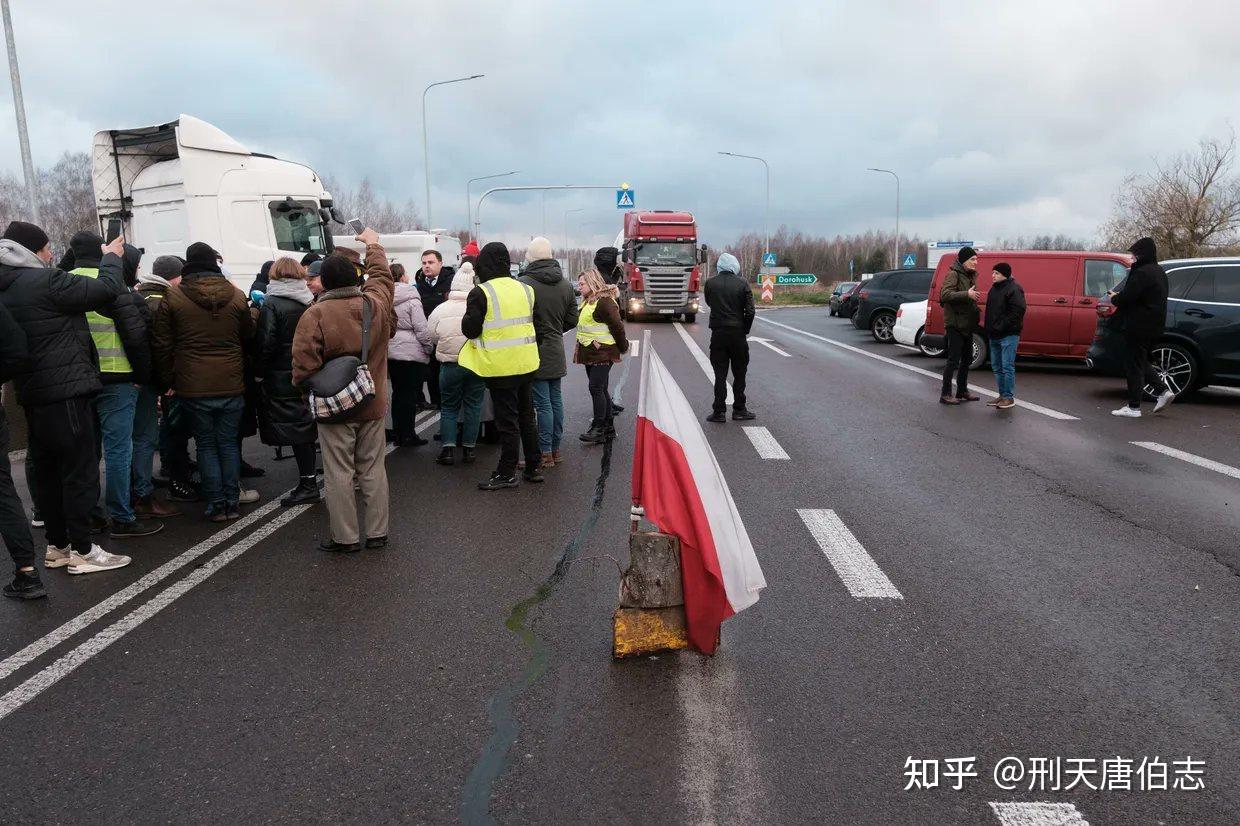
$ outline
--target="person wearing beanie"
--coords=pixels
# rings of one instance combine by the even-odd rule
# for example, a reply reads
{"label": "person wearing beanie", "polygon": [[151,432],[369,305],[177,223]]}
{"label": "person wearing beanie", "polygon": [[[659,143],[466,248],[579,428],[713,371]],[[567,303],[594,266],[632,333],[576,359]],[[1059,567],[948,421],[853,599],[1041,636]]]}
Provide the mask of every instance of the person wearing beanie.
{"label": "person wearing beanie", "polygon": [[729,368],[732,374],[733,420],[742,421],[752,420],[757,417],[747,407],[746,378],[749,355],[748,336],[755,318],[755,309],[751,285],[741,274],[741,265],[732,253],[722,253],[716,263],[716,275],[707,281],[703,288],[705,300],[711,311],[709,326],[711,331],[710,358],[714,373],[714,396],[712,412],[707,418],[708,423],[725,423]]}
{"label": "person wearing beanie", "polygon": [[302,314],[293,338],[291,354],[292,386],[308,392],[307,382],[331,360],[341,356],[361,357],[363,346],[364,305],[369,307],[371,324],[367,340],[366,364],[374,381],[375,397],[351,409],[343,421],[317,424],[325,478],[325,492],[331,535],[317,546],[325,552],[348,553],[359,551],[363,540],[357,507],[358,492],[365,508],[364,541],[367,548],[380,549],[388,544],[389,518],[389,491],[385,460],[385,421],[388,409],[389,341],[395,331],[394,286],[387,257],[376,232],[368,227],[354,238],[365,246],[365,284],[347,283],[334,254],[323,261],[322,277],[325,290]]}
{"label": "person wearing beanie", "polygon": [[577,326],[578,308],[573,288],[563,274],[559,262],[552,257],[552,246],[546,238],[538,237],[531,241],[526,251],[527,268],[519,280],[534,291],[534,324],[539,344],[539,367],[533,378],[531,391],[538,424],[541,464],[543,468],[550,468],[561,462],[560,449],[564,427],[564,414],[561,383],[567,373],[567,363],[563,342],[564,332]]}
{"label": "person wearing beanie", "polygon": [[18,401],[25,409],[29,431],[28,460],[37,470],[33,493],[46,533],[45,568],[67,567],[69,573],[82,574],[119,568],[131,563],[128,556],[111,554],[91,542],[91,512],[99,497],[98,457],[95,450],[92,399],[101,391],[100,364],[85,313],[108,311],[119,296],[125,295],[125,245],[121,236],[101,249],[85,250],[97,260],[98,277],[78,277],[51,266],[52,255],[46,234],[36,226],[14,221],[0,240],[0,300],[26,334],[29,357],[26,369],[14,377]]}
{"label": "person wearing beanie", "polygon": [[[454,279],[455,269],[450,266],[444,266],[442,256],[438,250],[428,249],[423,251],[420,261],[421,267],[415,278],[415,286],[421,299],[423,310],[428,316],[447,299]],[[440,389],[440,364],[432,352],[430,360],[423,372],[428,396],[420,405],[439,410],[441,404]],[[418,390],[420,397],[422,390],[420,386]]]}
{"label": "person wearing beanie", "polygon": [[461,325],[462,332],[468,340],[459,352],[459,364],[484,379],[491,394],[501,450],[498,466],[489,480],[479,483],[479,490],[492,491],[518,487],[517,466],[523,452],[525,461],[523,477],[529,483],[542,483],[538,427],[533,405],[531,383],[540,366],[539,343],[533,319],[538,310],[533,288],[512,278],[509,250],[500,242],[490,242],[480,250],[476,265],[479,284],[469,292]]}
{"label": "person wearing beanie", "polygon": [[619,284],[623,279],[623,270],[618,264],[619,252],[617,248],[609,246],[598,249],[595,254],[593,261],[594,268],[600,273],[606,283],[614,285]]}
{"label": "person wearing beanie", "polygon": [[206,502],[205,518],[217,523],[239,518],[241,461],[239,447],[240,424],[245,405],[245,346],[254,335],[255,323],[244,294],[222,274],[218,255],[208,244],[198,242],[187,248],[181,283],[168,289],[153,319],[152,343],[159,381],[178,398],[177,406],[186,417],[196,444],[202,497]]}
{"label": "person wearing beanie", "polygon": [[[980,294],[976,287],[978,259],[975,249],[966,246],[961,249],[943,280],[938,298],[944,312],[947,361],[944,369],[940,402],[947,405],[955,405],[981,399],[968,390],[968,375],[972,358],[972,340],[980,319],[979,301]],[[951,385],[955,376],[955,394]]]}
{"label": "person wearing beanie", "polygon": [[463,260],[466,259],[475,259],[479,253],[479,247],[476,241],[469,241],[462,249],[461,255]]}
{"label": "person wearing beanie", "polygon": [[311,264],[322,259],[322,255],[315,252],[309,252],[304,255],[301,260],[300,263],[303,268],[307,267]]}
{"label": "person wearing beanie", "polygon": [[1154,387],[1156,398],[1153,412],[1158,413],[1174,401],[1176,395],[1149,362],[1149,351],[1165,328],[1168,297],[1168,279],[1165,271],[1158,263],[1156,244],[1152,238],[1144,237],[1135,242],[1128,250],[1135,258],[1120,290],[1107,293],[1116,309],[1115,322],[1122,331],[1125,344],[1124,364],[1128,393],[1128,404],[1111,412],[1114,416],[1140,418],[1145,387]]}
{"label": "person wearing beanie", "polygon": [[251,285],[249,296],[252,305],[257,308],[261,308],[265,300],[268,286],[270,282],[270,271],[275,261],[269,260],[262,264],[259,272]]}
{"label": "person wearing beanie", "polygon": [[1012,266],[1005,262],[998,262],[992,269],[992,284],[986,296],[985,331],[989,343],[990,361],[1000,396],[987,404],[1001,410],[1015,408],[1015,360],[1027,304],[1023,289],[1013,276]]}
{"label": "person wearing beanie", "polygon": [[427,326],[435,356],[441,364],[440,375],[440,439],[442,448],[436,463],[443,465],[455,464],[455,449],[459,442],[463,464],[474,462],[474,451],[480,428],[486,386],[481,378],[458,363],[460,351],[467,341],[461,327],[468,297],[476,284],[473,264],[466,260],[455,273],[448,299],[428,317]]}
{"label": "person wearing beanie", "polygon": [[[141,537],[159,532],[165,526],[157,519],[148,517],[138,518],[133,506],[131,483],[134,465],[135,426],[141,386],[152,382],[152,360],[145,301],[137,292],[127,288],[105,311],[87,313],[86,317],[98,356],[102,389],[94,400],[97,446],[103,456],[105,468],[105,502],[113,539]],[[76,265],[71,274],[93,279],[98,278],[103,238],[93,232],[85,231],[74,234],[69,243]],[[122,258],[126,286],[136,285],[141,253],[136,247],[125,243]],[[155,439],[155,422],[144,415],[137,437],[142,444]]]}

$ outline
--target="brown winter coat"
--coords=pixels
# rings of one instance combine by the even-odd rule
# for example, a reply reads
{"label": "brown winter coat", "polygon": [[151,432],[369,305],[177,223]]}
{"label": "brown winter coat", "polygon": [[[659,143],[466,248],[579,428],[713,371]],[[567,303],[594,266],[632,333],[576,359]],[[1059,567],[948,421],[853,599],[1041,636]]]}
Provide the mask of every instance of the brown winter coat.
{"label": "brown winter coat", "polygon": [[939,300],[944,310],[945,327],[965,333],[971,333],[978,327],[980,316],[979,303],[968,295],[968,290],[977,286],[977,273],[968,271],[959,263],[953,263],[944,277],[940,291]]}
{"label": "brown winter coat", "polygon": [[179,398],[210,398],[240,396],[245,393],[243,343],[253,338],[255,327],[254,320],[243,293],[221,274],[186,275],[178,286],[169,287],[155,314],[151,338],[157,373],[163,386],[170,387]]}
{"label": "brown winter coat", "polygon": [[613,298],[603,298],[598,301],[595,311],[595,320],[606,324],[612,336],[616,341],[616,345],[601,345],[595,342],[589,347],[585,347],[579,342],[575,345],[574,364],[593,365],[621,362],[621,355],[628,352],[629,344],[618,305]]}
{"label": "brown winter coat", "polygon": [[331,359],[345,355],[360,356],[362,345],[362,301],[370,300],[372,323],[367,361],[376,387],[375,399],[357,408],[345,421],[358,423],[385,419],[388,403],[388,344],[393,331],[394,285],[383,246],[375,244],[367,247],[365,258],[366,283],[357,294],[351,287],[325,292],[302,315],[297,327],[292,346],[292,382],[300,388]]}

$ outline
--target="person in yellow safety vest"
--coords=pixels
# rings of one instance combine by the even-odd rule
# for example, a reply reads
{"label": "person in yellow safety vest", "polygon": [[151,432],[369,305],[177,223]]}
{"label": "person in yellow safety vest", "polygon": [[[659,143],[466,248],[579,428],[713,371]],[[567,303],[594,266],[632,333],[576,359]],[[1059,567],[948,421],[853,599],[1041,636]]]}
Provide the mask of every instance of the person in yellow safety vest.
{"label": "person in yellow safety vest", "polygon": [[589,387],[593,403],[593,417],[590,429],[579,437],[584,442],[591,444],[602,444],[615,438],[616,433],[613,422],[616,406],[610,397],[609,378],[611,369],[630,348],[617,301],[618,291],[617,285],[607,283],[605,276],[596,268],[589,268],[579,275],[578,286],[583,302],[578,318],[577,343],[573,362],[584,365],[589,379]]}
{"label": "person in yellow safety vest", "polygon": [[544,482],[540,471],[540,451],[531,384],[540,363],[537,336],[533,320],[535,297],[533,289],[512,277],[509,251],[502,243],[492,242],[482,248],[474,265],[480,283],[467,295],[466,310],[461,322],[462,333],[468,340],[460,351],[459,364],[483,378],[491,394],[502,453],[497,468],[489,480],[478,484],[480,490],[493,491],[519,486],[516,476],[519,452],[525,456],[524,480],[531,483]]}
{"label": "person in yellow safety vest", "polygon": [[[95,400],[95,409],[105,466],[105,504],[111,524],[110,535],[118,539],[150,535],[163,529],[163,523],[153,519],[137,519],[133,508],[131,484],[134,422],[140,387],[152,381],[152,359],[142,297],[133,292],[142,252],[126,243],[122,257],[126,291],[116,298],[107,310],[86,312],[86,320],[97,356],[102,389]],[[83,231],[69,239],[74,266],[70,274],[94,279],[99,277],[102,238],[93,232]]]}

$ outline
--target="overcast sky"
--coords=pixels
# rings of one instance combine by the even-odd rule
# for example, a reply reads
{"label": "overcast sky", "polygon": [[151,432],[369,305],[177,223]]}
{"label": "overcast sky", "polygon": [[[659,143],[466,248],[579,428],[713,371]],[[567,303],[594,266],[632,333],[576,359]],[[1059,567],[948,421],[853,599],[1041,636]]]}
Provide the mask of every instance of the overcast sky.
{"label": "overcast sky", "polygon": [[[718,150],[764,156],[771,165],[771,224],[823,235],[892,227],[894,220],[894,180],[865,170],[870,165],[895,169],[903,181],[902,229],[934,240],[1062,233],[1091,237],[1110,211],[1113,190],[1127,172],[1149,169],[1153,156],[1191,148],[1200,136],[1240,125],[1240,11],[1233,0],[1017,2],[679,2],[528,0],[501,2],[234,2],[11,0],[36,164],[52,163],[64,150],[86,150],[96,129],[156,124],[186,112],[210,121],[253,149],[307,162],[322,174],[354,182],[367,174],[383,193],[425,206],[420,111],[422,88],[430,82],[481,72],[485,79],[433,89],[428,98],[434,224],[455,227],[465,224],[465,180],[519,168],[511,183],[632,184],[640,208],[686,208],[698,214],[704,242],[722,243],[763,225],[764,183],[762,164],[718,156]],[[612,239],[619,226],[613,192],[546,196],[546,233],[559,245],[568,208],[573,242],[594,245]],[[541,198],[496,195],[487,203],[484,231],[517,241],[544,230]],[[0,83],[0,169],[20,170],[9,89]]]}

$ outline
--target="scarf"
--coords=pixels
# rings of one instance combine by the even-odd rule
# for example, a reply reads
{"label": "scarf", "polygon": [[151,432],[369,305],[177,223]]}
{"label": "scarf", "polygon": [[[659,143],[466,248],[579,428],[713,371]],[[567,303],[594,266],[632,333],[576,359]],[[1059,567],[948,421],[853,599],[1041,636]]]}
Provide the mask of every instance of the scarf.
{"label": "scarf", "polygon": [[141,273],[138,278],[138,283],[160,286],[166,289],[170,288],[171,284],[163,277],[152,273]]}
{"label": "scarf", "polygon": [[348,286],[328,290],[320,294],[317,299],[318,302],[341,299],[346,299],[354,297],[358,297],[362,295],[361,288],[357,286]]}
{"label": "scarf", "polygon": [[297,302],[307,306],[313,302],[314,297],[305,280],[299,279],[281,279],[269,281],[265,294],[267,298],[276,297],[283,297]]}

